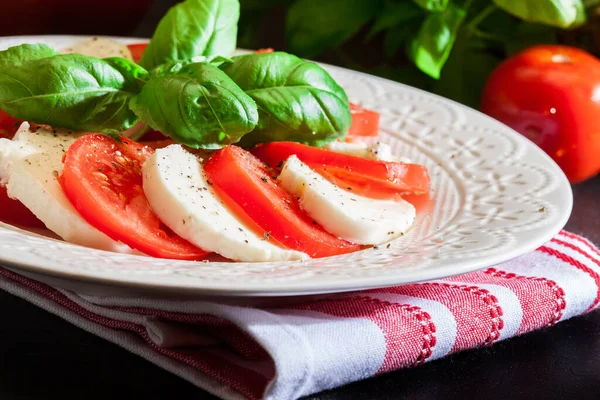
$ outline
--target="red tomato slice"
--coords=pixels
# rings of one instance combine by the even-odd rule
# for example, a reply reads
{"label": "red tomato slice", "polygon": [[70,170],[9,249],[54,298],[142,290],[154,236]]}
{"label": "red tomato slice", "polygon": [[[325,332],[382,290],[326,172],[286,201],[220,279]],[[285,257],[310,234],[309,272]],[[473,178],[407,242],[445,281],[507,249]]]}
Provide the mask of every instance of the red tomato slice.
{"label": "red tomato slice", "polygon": [[11,199],[8,196],[6,187],[0,185],[0,221],[14,225],[19,225],[32,228],[42,228],[46,226],[32,213],[32,212],[19,201]]}
{"label": "red tomato slice", "polygon": [[146,254],[154,257],[193,260],[203,259],[208,253],[194,246],[175,234],[158,219],[151,209],[143,192],[141,167],[144,161],[153,153],[152,149],[122,137],[120,142],[100,134],[91,134],[78,139],[69,147],[64,160],[64,171],[61,177],[61,183],[67,196],[84,219],[111,238],[122,242]]}
{"label": "red tomato slice", "polygon": [[148,44],[146,43],[137,43],[135,44],[126,45],[129,49],[135,62],[138,63],[142,57],[143,54]]}
{"label": "red tomato slice", "polygon": [[374,137],[378,136],[380,114],[376,112],[369,110],[357,105],[350,103],[350,109],[352,117],[352,122],[345,140],[350,141],[359,138],[370,137]]}
{"label": "red tomato slice", "polygon": [[0,138],[4,137],[5,138],[12,139],[17,131],[19,126],[22,121],[16,119],[11,116],[2,110],[0,110]]}
{"label": "red tomato slice", "polygon": [[257,54],[268,53],[273,53],[274,51],[274,49],[272,48],[260,48],[262,49],[258,49],[254,52]]}
{"label": "red tomato slice", "polygon": [[276,184],[271,176],[273,172],[250,153],[236,146],[227,146],[214,154],[206,161],[204,168],[216,192],[229,208],[245,221],[252,221],[252,226],[260,228],[254,232],[288,248],[304,252],[313,257],[324,257],[347,253],[361,249],[362,247],[340,239],[327,232],[300,209],[297,199]]}
{"label": "red tomato slice", "polygon": [[337,185],[367,197],[378,198],[388,198],[398,195],[416,194],[418,195],[428,193],[429,189],[429,177],[426,167],[419,165],[366,159],[359,157],[338,153],[293,142],[275,142],[257,146],[251,150],[255,156],[272,167],[279,167],[290,156],[295,154],[299,159]]}

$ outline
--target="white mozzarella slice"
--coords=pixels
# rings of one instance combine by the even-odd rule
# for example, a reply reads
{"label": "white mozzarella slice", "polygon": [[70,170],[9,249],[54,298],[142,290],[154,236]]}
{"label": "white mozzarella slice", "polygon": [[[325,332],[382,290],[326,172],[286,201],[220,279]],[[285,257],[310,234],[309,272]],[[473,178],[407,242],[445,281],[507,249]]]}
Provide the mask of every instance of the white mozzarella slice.
{"label": "white mozzarella slice", "polygon": [[377,142],[370,144],[359,142],[341,142],[335,141],[327,144],[324,148],[335,152],[368,159],[392,162],[398,162],[411,163],[411,161],[404,157],[398,157],[393,155],[391,148],[387,143]]}
{"label": "white mozzarella slice", "polygon": [[158,217],[177,234],[200,248],[217,253],[231,260],[256,262],[261,261],[280,261],[308,259],[305,253],[284,249],[271,243],[251,231],[228,210],[216,195],[209,184],[199,159],[179,145],[171,145],[165,148],[157,150],[143,165],[143,188],[150,205]]}
{"label": "white mozzarella slice", "polygon": [[70,47],[62,49],[61,53],[65,54],[74,53],[81,54],[87,56],[99,58],[118,57],[125,58],[132,61],[133,59],[131,52],[125,44],[110,39],[99,37],[93,37],[77,43]]}
{"label": "white mozzarella slice", "polygon": [[54,132],[39,128],[33,129],[25,122],[20,127],[13,140],[0,139],[0,180],[6,183],[8,196],[21,202],[37,216],[48,228],[66,241],[84,246],[111,251],[130,253],[138,253],[125,245],[113,240],[86,222],[72,205],[64,193],[57,179],[63,171],[62,156],[78,136],[58,131]]}
{"label": "white mozzarella slice", "polygon": [[414,207],[409,203],[403,200],[396,201],[372,199],[356,195],[339,188],[325,179],[302,162],[294,154],[287,159],[282,169],[279,179],[284,189],[300,198],[300,205],[303,210],[332,234],[358,244],[379,244],[387,242],[404,234],[414,221],[416,213]]}

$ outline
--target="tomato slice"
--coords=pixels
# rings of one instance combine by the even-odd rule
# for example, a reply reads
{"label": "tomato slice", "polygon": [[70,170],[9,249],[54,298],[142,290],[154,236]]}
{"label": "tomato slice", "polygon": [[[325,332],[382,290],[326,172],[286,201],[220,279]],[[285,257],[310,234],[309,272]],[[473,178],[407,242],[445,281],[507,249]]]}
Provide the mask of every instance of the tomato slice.
{"label": "tomato slice", "polygon": [[429,192],[429,176],[426,168],[420,165],[374,160],[343,154],[294,142],[274,142],[257,146],[251,150],[254,155],[271,167],[280,167],[288,157],[295,154],[299,159],[337,185],[341,187],[367,197],[378,198],[388,198],[400,195],[414,194],[419,195]]}
{"label": "tomato slice", "polygon": [[127,46],[131,53],[133,58],[136,63],[139,63],[146,48],[148,44],[149,43],[134,43],[136,44],[131,44],[127,45]]}
{"label": "tomato slice", "polygon": [[122,242],[146,254],[154,257],[193,260],[203,259],[208,253],[196,247],[175,234],[158,219],[151,209],[143,191],[141,165],[153,153],[152,149],[125,138],[120,138],[120,142],[100,134],[92,134],[77,139],[69,148],[64,159],[64,171],[61,177],[61,183],[66,195],[84,219],[111,238]]}
{"label": "tomato slice", "polygon": [[345,140],[352,141],[355,139],[369,137],[374,137],[378,136],[380,114],[376,112],[366,109],[358,105],[350,103],[350,109],[352,117],[352,122]]}
{"label": "tomato slice", "polygon": [[249,226],[260,227],[254,232],[288,248],[304,252],[313,257],[324,257],[347,253],[361,249],[362,247],[338,238],[327,232],[302,211],[296,198],[279,186],[272,177],[273,172],[250,153],[236,146],[230,145],[213,154],[204,165],[205,172],[212,183],[215,191],[229,208],[241,219],[253,222]]}
{"label": "tomato slice", "polygon": [[22,121],[16,119],[11,116],[2,110],[0,108],[0,138],[5,138],[12,139],[17,131],[19,126]]}
{"label": "tomato slice", "polygon": [[42,228],[46,226],[32,213],[32,212],[19,201],[9,198],[7,192],[7,187],[0,185],[0,221],[3,222],[14,225],[18,225],[31,228]]}

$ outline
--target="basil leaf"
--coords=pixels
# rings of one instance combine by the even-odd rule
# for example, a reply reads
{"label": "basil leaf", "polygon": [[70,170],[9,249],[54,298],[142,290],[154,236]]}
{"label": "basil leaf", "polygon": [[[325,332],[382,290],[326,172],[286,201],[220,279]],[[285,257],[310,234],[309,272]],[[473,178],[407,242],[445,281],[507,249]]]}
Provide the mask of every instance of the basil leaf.
{"label": "basil leaf", "polygon": [[448,4],[448,0],[412,0],[421,7],[429,11],[437,12],[445,10]]}
{"label": "basil leaf", "polygon": [[496,5],[506,11],[528,22],[541,23],[561,28],[568,28],[581,21],[581,13],[585,11],[581,0],[493,0]]}
{"label": "basil leaf", "polygon": [[409,56],[417,66],[421,70],[432,77],[438,79],[441,71],[449,55],[455,40],[457,32],[466,15],[465,11],[450,3],[444,12],[429,14],[422,25],[416,38],[412,41],[408,50]]}
{"label": "basil leaf", "polygon": [[223,72],[216,67],[207,63],[195,63],[183,66],[174,74],[152,75],[140,93],[130,103],[131,108],[142,120],[153,128],[181,143],[194,148],[217,149],[240,140],[243,135],[253,130],[258,123],[258,114],[255,102],[246,94]]}
{"label": "basil leaf", "polygon": [[159,23],[150,42],[143,55],[140,64],[149,70],[167,62],[188,60],[196,56],[206,56],[219,55],[228,56],[232,55],[236,47],[237,24],[239,17],[239,0],[187,0],[171,8]]}
{"label": "basil leaf", "polygon": [[255,54],[232,57],[233,63],[220,67],[257,103],[259,115],[258,125],[254,131],[243,138],[244,145],[273,141],[292,141],[319,146],[345,135],[351,122],[348,99],[344,91],[325,70],[316,64],[304,61],[293,55],[282,52]]}
{"label": "basil leaf", "polygon": [[[36,59],[41,53],[37,53],[29,62],[23,58],[18,59],[18,69],[9,64],[0,63],[0,108],[16,118],[43,124],[80,131],[90,131],[106,133],[114,133],[132,127],[139,119],[128,109],[128,103],[139,87],[138,77],[129,74],[127,64],[132,62],[125,60],[113,59],[108,61],[76,54],[54,55],[50,57]],[[0,51],[0,60],[7,60],[7,53]],[[25,54],[28,49],[23,49],[21,54]],[[131,65],[131,72],[136,69]],[[51,54],[45,50],[45,54]]]}
{"label": "basil leaf", "polygon": [[381,10],[377,16],[373,25],[366,38],[370,39],[379,32],[389,29],[397,28],[401,28],[400,24],[421,17],[423,13],[422,9],[417,6],[412,2],[388,2]]}
{"label": "basil leaf", "polygon": [[152,70],[151,73],[152,76],[158,76],[170,74],[174,74],[178,72],[185,66],[190,64],[199,63],[208,63],[216,67],[220,66],[227,63],[232,63],[231,59],[219,56],[213,57],[196,56],[188,60],[182,61],[175,61],[160,65]]}
{"label": "basil leaf", "polygon": [[125,83],[123,87],[124,90],[129,92],[136,93],[140,91],[148,79],[150,74],[142,67],[134,62],[124,58],[116,57],[110,57],[102,59],[104,61],[120,72],[123,77],[126,77]]}
{"label": "basil leaf", "polygon": [[339,45],[355,34],[365,24],[376,15],[381,6],[381,0],[297,0],[289,9],[286,22],[286,41],[293,52],[302,56],[313,56],[319,53],[327,47],[334,47]]}
{"label": "basil leaf", "polygon": [[5,67],[15,67],[20,66],[23,62],[45,58],[60,54],[52,48],[44,44],[24,44],[19,46],[15,46],[0,52],[0,68]]}

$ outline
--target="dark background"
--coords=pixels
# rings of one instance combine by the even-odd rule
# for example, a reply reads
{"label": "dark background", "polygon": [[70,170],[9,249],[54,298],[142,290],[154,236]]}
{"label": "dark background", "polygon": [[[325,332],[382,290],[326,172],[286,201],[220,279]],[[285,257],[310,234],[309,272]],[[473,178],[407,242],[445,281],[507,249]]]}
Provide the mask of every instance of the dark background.
{"label": "dark background", "polygon": [[[490,348],[463,352],[415,369],[395,372],[310,397],[314,399],[439,399],[600,399],[600,313],[596,312],[562,323],[555,327],[499,343]],[[207,393],[112,344],[87,333],[11,295],[0,291],[0,308],[4,314],[0,326],[0,399],[74,398],[213,398]],[[0,35],[71,34],[94,34],[150,37],[159,19],[174,1],[130,0],[19,0],[2,2]],[[600,244],[600,178],[574,186],[575,208],[567,228]],[[241,39],[258,47],[286,48],[282,33],[285,7],[275,6],[259,14],[262,24]],[[358,40],[345,45],[345,52],[361,65],[376,65],[383,57],[381,46],[372,45],[366,46]],[[353,67],[339,52],[327,50],[316,58],[332,63]]]}

